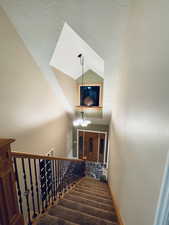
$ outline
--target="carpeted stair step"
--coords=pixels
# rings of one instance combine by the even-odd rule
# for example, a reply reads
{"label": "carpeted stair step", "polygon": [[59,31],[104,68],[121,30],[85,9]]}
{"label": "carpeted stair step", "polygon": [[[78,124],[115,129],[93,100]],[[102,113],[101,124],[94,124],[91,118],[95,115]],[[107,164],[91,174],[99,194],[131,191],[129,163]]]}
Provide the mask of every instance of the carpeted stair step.
{"label": "carpeted stair step", "polygon": [[79,184],[76,186],[77,188],[86,189],[91,191],[95,190],[94,191],[96,190],[101,193],[104,194],[108,194],[109,196],[110,193],[108,189],[105,189],[101,190],[96,188],[92,186],[93,187],[84,186]]}
{"label": "carpeted stair step", "polygon": [[86,178],[80,182],[83,183],[92,184],[100,187],[104,187],[108,184],[105,183],[103,183],[101,182],[96,180],[94,181],[91,179],[87,180]]}
{"label": "carpeted stair step", "polygon": [[64,219],[54,216],[49,215],[45,215],[41,217],[37,224],[38,225],[80,225],[76,223],[73,223]]}
{"label": "carpeted stair step", "polygon": [[97,187],[105,188],[106,187],[107,189],[107,184],[106,183],[102,183],[102,182],[95,180],[97,181],[93,181],[92,179],[87,180],[85,177],[85,179],[80,182],[80,183],[85,184],[93,185]]}
{"label": "carpeted stair step", "polygon": [[91,200],[81,197],[83,196],[73,195],[69,193],[67,194],[66,194],[64,198],[67,199],[68,199],[78,202],[91,206],[106,210],[111,211],[113,210],[113,207],[112,206],[108,204],[108,205],[101,202],[94,201],[90,199]]}
{"label": "carpeted stair step", "polygon": [[83,186],[87,186],[93,188],[94,187],[100,190],[101,189],[103,191],[108,191],[109,189],[107,185],[105,187],[99,186],[97,186],[93,184],[88,183],[84,183],[80,182],[77,186],[80,186],[78,185]]}
{"label": "carpeted stair step", "polygon": [[98,191],[101,191],[106,192],[104,191],[109,192],[109,189],[106,187],[107,188],[97,187],[93,185],[88,184],[84,184],[80,183],[78,186],[85,188],[94,189]]}
{"label": "carpeted stair step", "polygon": [[98,191],[93,191],[92,189],[92,191],[88,189],[76,187],[74,190],[77,191],[91,195],[100,197],[101,198],[110,199],[111,201],[111,196],[107,193],[102,193]]}
{"label": "carpeted stair step", "polygon": [[90,195],[83,192],[81,192],[73,190],[74,191],[70,192],[73,196],[74,195],[80,196],[87,199],[99,202],[103,202],[101,203],[112,205],[112,200],[111,199],[107,199],[96,196]]}
{"label": "carpeted stair step", "polygon": [[112,221],[116,221],[117,219],[116,214],[115,216],[115,211],[114,213],[112,209],[112,211],[108,211],[94,207],[81,203],[66,199],[62,199],[59,201],[59,205],[61,205],[68,208],[81,211],[82,212],[86,213],[90,215],[96,216],[96,217]]}
{"label": "carpeted stair step", "polygon": [[65,219],[74,223],[76,223],[82,225],[113,225],[116,224],[108,220],[104,220],[100,218],[83,213],[77,210],[75,210],[65,207],[58,205],[56,206],[51,208],[48,212],[50,215],[59,217]]}

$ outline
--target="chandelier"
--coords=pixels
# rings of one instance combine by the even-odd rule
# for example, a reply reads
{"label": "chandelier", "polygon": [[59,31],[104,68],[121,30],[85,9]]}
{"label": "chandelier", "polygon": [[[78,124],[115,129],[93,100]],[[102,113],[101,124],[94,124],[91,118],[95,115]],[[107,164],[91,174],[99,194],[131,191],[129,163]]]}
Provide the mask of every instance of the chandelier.
{"label": "chandelier", "polygon": [[81,112],[81,117],[73,121],[73,125],[75,126],[79,126],[86,127],[90,124],[91,124],[91,121],[84,118],[84,112]]}
{"label": "chandelier", "polygon": [[[81,114],[80,118],[77,119],[73,121],[73,125],[75,126],[79,126],[86,127],[90,124],[91,124],[91,121],[86,119],[85,118],[85,114],[83,108],[82,109],[82,110],[80,114]],[[82,68],[82,88],[84,85],[84,57],[81,53],[80,55],[79,53],[78,58],[80,58],[80,64]]]}

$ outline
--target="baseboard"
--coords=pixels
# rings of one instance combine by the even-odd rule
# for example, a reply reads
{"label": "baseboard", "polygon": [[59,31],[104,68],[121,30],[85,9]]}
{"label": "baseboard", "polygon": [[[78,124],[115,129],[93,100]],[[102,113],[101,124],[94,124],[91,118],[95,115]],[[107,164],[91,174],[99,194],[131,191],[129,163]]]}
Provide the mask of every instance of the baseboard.
{"label": "baseboard", "polygon": [[114,206],[117,217],[119,225],[125,225],[124,221],[121,215],[119,207],[118,207],[113,193],[111,189],[109,184],[108,183],[109,188],[113,203],[113,208]]}

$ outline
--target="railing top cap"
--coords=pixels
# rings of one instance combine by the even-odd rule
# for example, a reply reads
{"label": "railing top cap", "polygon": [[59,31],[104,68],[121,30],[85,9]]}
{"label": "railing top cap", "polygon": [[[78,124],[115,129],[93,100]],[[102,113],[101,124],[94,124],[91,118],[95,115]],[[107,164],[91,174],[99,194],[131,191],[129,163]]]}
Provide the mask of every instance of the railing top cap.
{"label": "railing top cap", "polygon": [[13,152],[11,153],[12,155],[13,156],[17,158],[23,158],[38,159],[53,160],[61,160],[76,161],[82,162],[85,160],[70,158],[58,157],[48,156],[37,154],[25,153],[17,152]]}
{"label": "railing top cap", "polygon": [[14,139],[10,139],[0,138],[0,148],[2,148],[2,147],[11,143],[15,141]]}

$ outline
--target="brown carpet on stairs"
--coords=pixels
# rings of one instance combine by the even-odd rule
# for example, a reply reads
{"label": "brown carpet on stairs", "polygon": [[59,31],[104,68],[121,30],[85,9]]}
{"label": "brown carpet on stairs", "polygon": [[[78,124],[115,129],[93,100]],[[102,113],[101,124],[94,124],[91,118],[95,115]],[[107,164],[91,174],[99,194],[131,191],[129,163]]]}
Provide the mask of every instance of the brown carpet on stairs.
{"label": "brown carpet on stairs", "polygon": [[117,218],[113,205],[111,197],[107,184],[103,183],[91,178],[85,177],[81,181],[72,191],[66,194],[63,199],[60,199],[58,204],[52,207],[48,210],[48,214],[40,218],[40,221],[36,224],[41,225],[78,225],[76,224],[85,225],[118,225]]}

